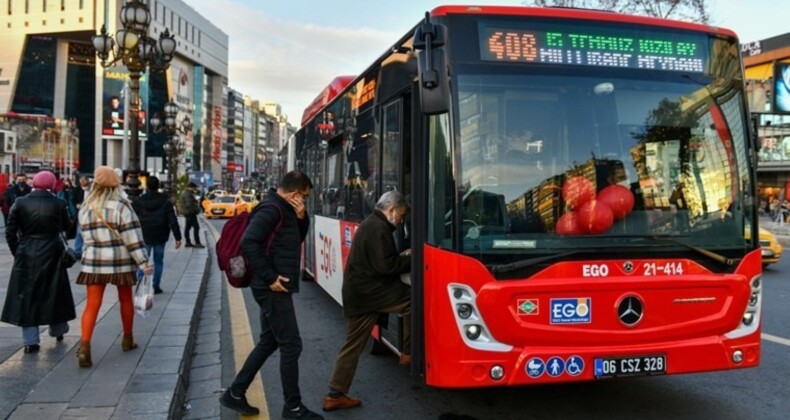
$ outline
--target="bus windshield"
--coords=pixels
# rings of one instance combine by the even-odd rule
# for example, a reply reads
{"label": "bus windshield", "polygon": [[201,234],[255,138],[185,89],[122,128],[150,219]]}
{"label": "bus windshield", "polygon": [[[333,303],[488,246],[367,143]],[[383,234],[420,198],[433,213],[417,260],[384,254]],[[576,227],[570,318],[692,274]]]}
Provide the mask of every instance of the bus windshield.
{"label": "bus windshield", "polygon": [[[750,191],[743,92],[735,81],[715,74],[593,69],[575,66],[551,67],[476,64],[458,67],[457,72],[457,177],[457,215],[449,210],[446,222],[456,224],[462,250],[466,254],[535,252],[583,247],[626,246],[634,242],[632,237],[663,236],[683,237],[686,243],[710,249],[744,248],[744,220],[749,218],[745,201]],[[611,217],[599,211],[581,206],[592,200],[609,204]]]}

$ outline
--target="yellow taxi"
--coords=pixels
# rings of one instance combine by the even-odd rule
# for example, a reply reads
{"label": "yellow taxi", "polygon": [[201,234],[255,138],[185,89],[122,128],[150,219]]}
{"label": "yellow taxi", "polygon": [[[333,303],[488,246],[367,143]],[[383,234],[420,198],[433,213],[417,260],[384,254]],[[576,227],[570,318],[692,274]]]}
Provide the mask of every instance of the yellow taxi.
{"label": "yellow taxi", "polygon": [[770,264],[778,263],[780,261],[782,252],[782,246],[771,232],[763,228],[759,228],[759,240],[762,250],[762,262],[764,267]]}
{"label": "yellow taxi", "polygon": [[241,207],[246,206],[239,196],[233,195],[222,195],[206,201],[204,204],[204,214],[206,218],[230,218],[236,215]]}
{"label": "yellow taxi", "polygon": [[241,194],[240,197],[243,205],[238,208],[239,211],[251,212],[259,203],[255,196],[251,194]]}

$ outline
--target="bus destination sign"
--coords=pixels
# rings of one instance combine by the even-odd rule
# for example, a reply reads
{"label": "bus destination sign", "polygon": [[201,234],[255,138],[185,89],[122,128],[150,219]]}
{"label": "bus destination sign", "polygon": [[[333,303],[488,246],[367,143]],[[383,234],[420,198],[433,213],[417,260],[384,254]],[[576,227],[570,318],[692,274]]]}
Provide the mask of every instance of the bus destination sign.
{"label": "bus destination sign", "polygon": [[707,59],[707,38],[704,34],[696,36],[685,33],[635,31],[612,29],[569,27],[565,26],[548,29],[532,29],[536,27],[549,25],[530,25],[531,29],[507,28],[501,25],[491,26],[480,23],[479,30],[481,59],[487,61],[557,64],[623,68],[698,73],[704,73]]}

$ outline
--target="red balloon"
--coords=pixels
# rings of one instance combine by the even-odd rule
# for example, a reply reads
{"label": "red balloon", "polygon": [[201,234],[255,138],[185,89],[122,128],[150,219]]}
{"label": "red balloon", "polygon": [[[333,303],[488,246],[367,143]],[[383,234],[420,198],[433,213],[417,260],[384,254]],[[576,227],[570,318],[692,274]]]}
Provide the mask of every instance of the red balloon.
{"label": "red balloon", "polygon": [[584,231],[578,220],[578,212],[567,212],[561,216],[557,222],[555,227],[556,233],[564,235],[579,235],[584,233]]}
{"label": "red balloon", "polygon": [[619,185],[611,185],[606,187],[598,193],[597,200],[606,204],[609,206],[613,214],[615,220],[619,220],[623,218],[631,212],[634,206],[634,197],[632,192],[626,187]]}
{"label": "red balloon", "polygon": [[600,234],[605,232],[613,225],[614,217],[613,213],[608,205],[598,200],[592,200],[583,205],[578,211],[578,220],[584,232],[591,234]]}
{"label": "red balloon", "polygon": [[567,205],[571,209],[577,209],[595,198],[595,187],[589,179],[581,176],[575,176],[570,178],[563,184],[562,191],[562,196]]}

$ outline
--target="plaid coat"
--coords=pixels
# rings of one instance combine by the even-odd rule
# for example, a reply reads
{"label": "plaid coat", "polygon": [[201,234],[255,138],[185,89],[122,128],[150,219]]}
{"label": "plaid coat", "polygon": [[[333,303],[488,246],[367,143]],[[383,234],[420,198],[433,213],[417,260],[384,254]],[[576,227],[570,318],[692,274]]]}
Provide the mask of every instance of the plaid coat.
{"label": "plaid coat", "polygon": [[111,231],[100,218],[95,215],[93,209],[83,205],[79,213],[80,229],[84,239],[84,245],[81,263],[81,273],[94,274],[115,274],[135,272],[139,268],[143,268],[148,261],[140,223],[130,204],[125,199],[116,201],[107,201],[101,210],[103,219],[115,232]]}

